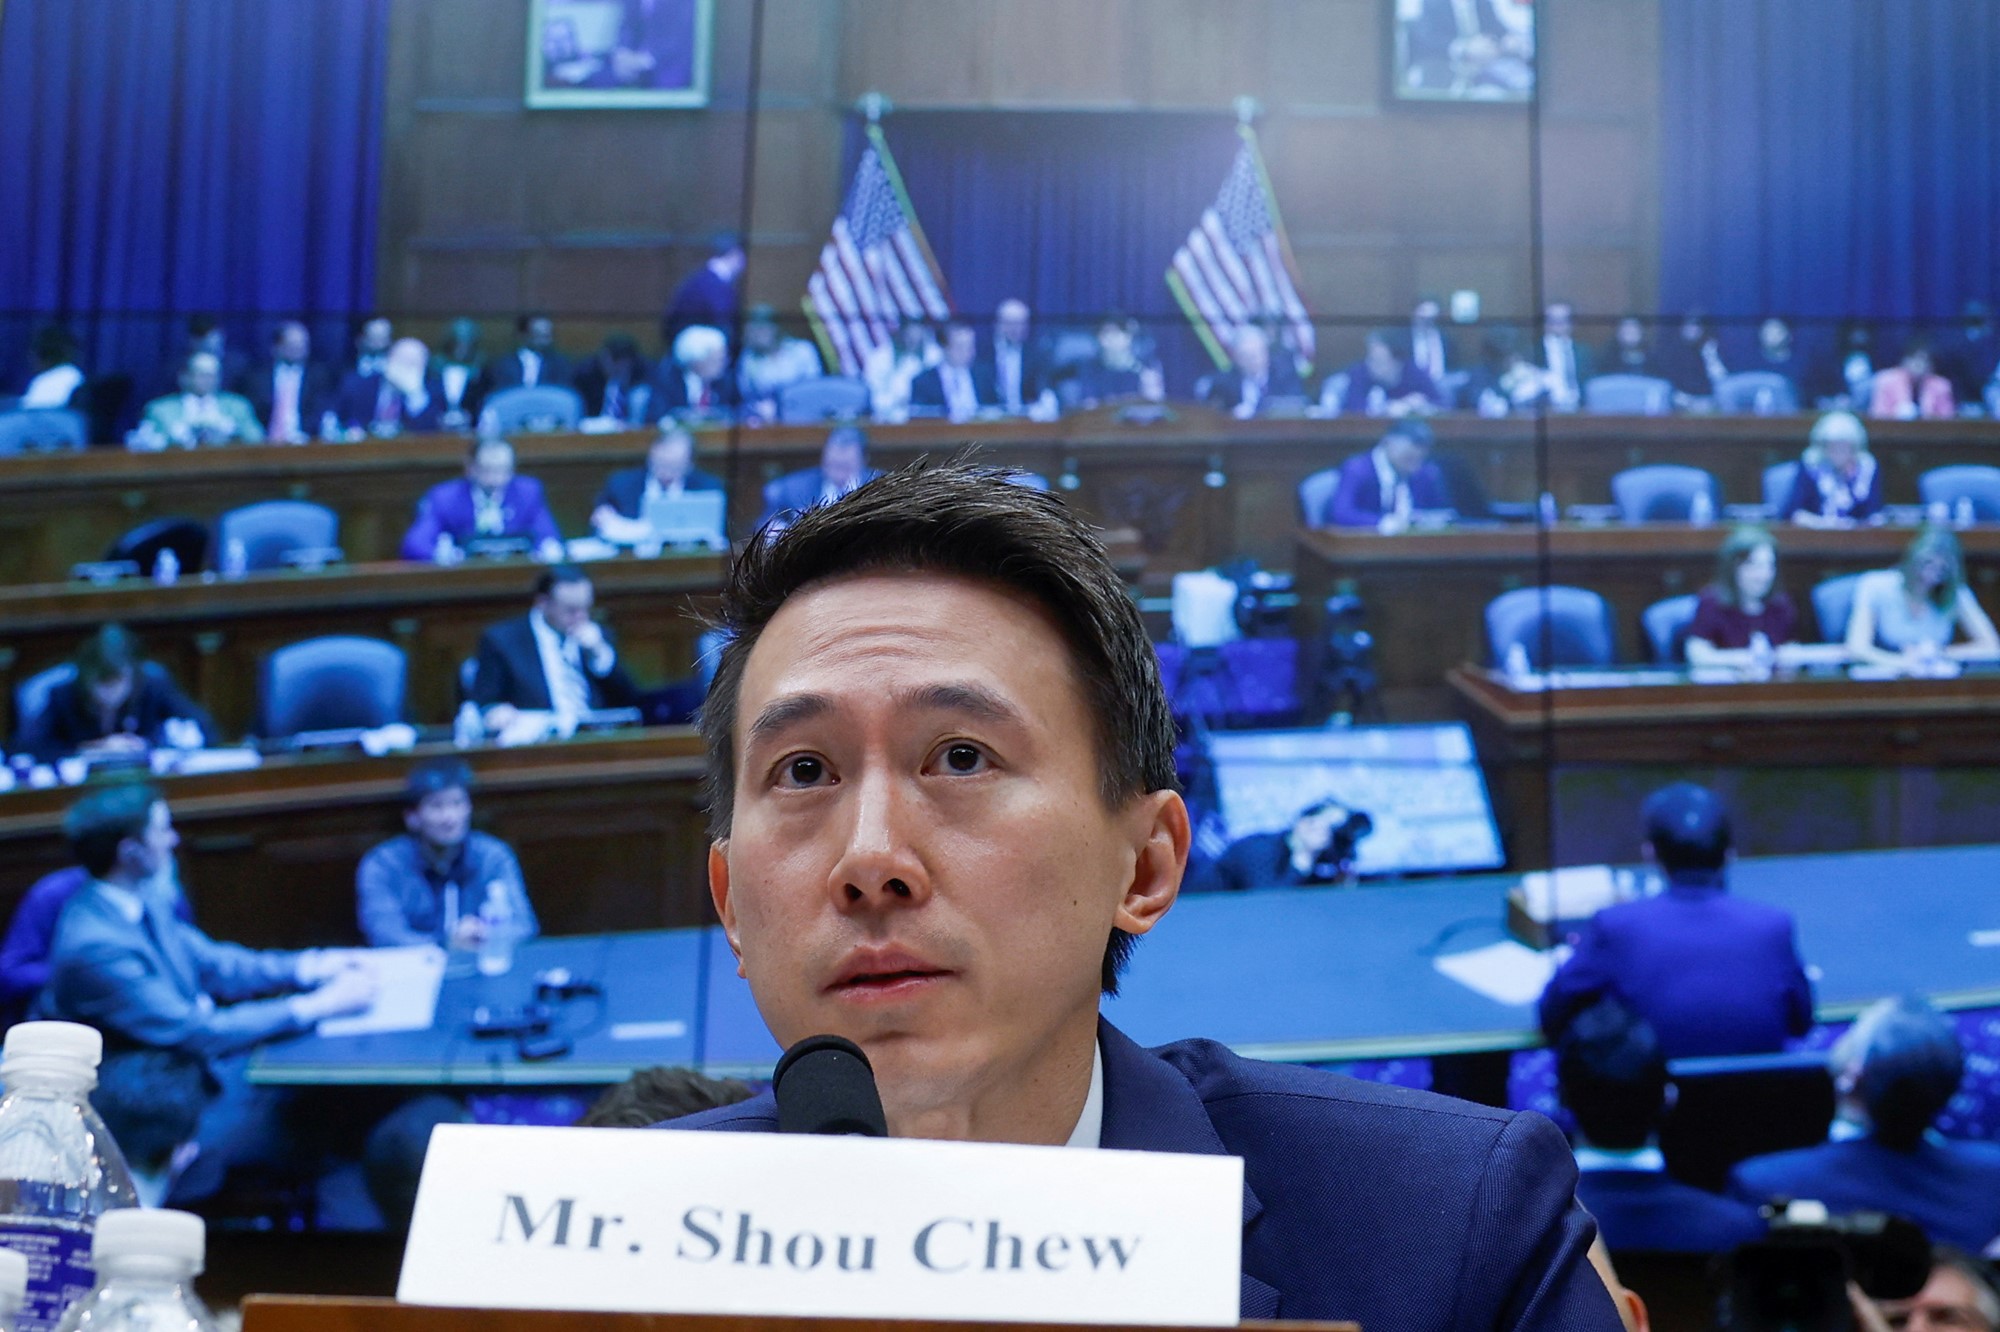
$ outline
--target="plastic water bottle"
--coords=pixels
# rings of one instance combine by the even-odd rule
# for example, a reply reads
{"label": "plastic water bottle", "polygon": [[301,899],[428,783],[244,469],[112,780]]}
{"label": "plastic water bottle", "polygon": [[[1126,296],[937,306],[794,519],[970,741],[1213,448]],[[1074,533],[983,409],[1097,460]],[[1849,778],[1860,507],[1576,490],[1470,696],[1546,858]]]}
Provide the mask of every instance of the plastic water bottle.
{"label": "plastic water bottle", "polygon": [[1559,522],[1560,514],[1557,500],[1552,492],[1544,491],[1540,497],[1538,507],[1539,522],[1546,527],[1553,527]]}
{"label": "plastic water bottle", "polygon": [[20,1332],[48,1332],[71,1304],[93,1287],[92,1234],[101,1219],[137,1205],[136,1190],[122,1153],[87,1100],[102,1053],[102,1036],[92,1027],[62,1022],[26,1022],[8,1029],[0,1060],[0,1214],[0,1245],[24,1254],[29,1264],[28,1295],[16,1325]]}
{"label": "plastic water bottle", "polygon": [[1510,682],[1518,686],[1532,677],[1533,673],[1529,657],[1524,645],[1517,640],[1509,645],[1504,656],[1503,669]]}
{"label": "plastic water bottle", "polygon": [[161,549],[156,558],[153,571],[155,582],[161,586],[170,586],[177,582],[180,572],[180,562],[174,550],[170,547]]}
{"label": "plastic water bottle", "polygon": [[1967,528],[1974,526],[1976,522],[1976,513],[1973,499],[1968,495],[1960,495],[1955,502],[1953,513],[1953,522],[1956,527]]}
{"label": "plastic water bottle", "polygon": [[1775,651],[1768,637],[1762,631],[1753,633],[1748,647],[1749,657],[1749,676],[1756,680],[1767,680],[1771,678],[1775,663]]}
{"label": "plastic water bottle", "polygon": [[12,1249],[0,1248],[0,1332],[16,1332],[20,1312],[25,1299],[28,1276],[28,1264],[25,1256]]}
{"label": "plastic water bottle", "polygon": [[1703,489],[1695,492],[1690,504],[1689,517],[1690,523],[1695,526],[1707,526],[1714,521],[1715,514],[1713,502],[1707,490]]}
{"label": "plastic water bottle", "polygon": [[247,573],[248,565],[247,547],[241,538],[232,537],[225,543],[223,548],[221,573],[225,579],[240,579]]}
{"label": "plastic water bottle", "polygon": [[503,975],[512,968],[517,931],[506,885],[497,880],[488,884],[479,915],[484,927],[478,951],[477,968],[480,974],[488,977]]}
{"label": "plastic water bottle", "polygon": [[478,746],[485,739],[485,728],[482,715],[477,704],[469,700],[461,705],[456,715],[453,730],[453,741],[456,748],[464,749]]}
{"label": "plastic water bottle", "polygon": [[97,1228],[92,1256],[100,1275],[97,1284],[65,1314],[58,1328],[66,1332],[216,1332],[215,1319],[193,1290],[193,1278],[203,1270],[205,1255],[205,1224],[196,1215],[176,1210],[136,1209],[107,1215]]}

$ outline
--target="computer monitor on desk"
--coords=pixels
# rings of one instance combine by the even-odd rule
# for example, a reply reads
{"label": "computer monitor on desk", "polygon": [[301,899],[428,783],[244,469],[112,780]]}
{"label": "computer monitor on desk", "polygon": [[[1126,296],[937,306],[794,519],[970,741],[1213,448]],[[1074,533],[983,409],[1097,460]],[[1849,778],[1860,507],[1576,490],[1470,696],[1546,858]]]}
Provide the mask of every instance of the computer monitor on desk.
{"label": "computer monitor on desk", "polygon": [[656,495],[645,500],[642,516],[655,538],[664,545],[720,548],[726,544],[724,533],[725,493],[719,490],[685,492],[678,496]]}

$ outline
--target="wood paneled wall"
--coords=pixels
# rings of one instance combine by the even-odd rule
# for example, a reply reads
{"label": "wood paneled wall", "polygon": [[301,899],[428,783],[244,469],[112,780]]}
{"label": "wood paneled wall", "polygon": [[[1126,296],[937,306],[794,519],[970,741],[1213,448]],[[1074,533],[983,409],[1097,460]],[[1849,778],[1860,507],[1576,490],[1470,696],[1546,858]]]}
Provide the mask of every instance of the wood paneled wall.
{"label": "wood paneled wall", "polygon": [[715,230],[744,229],[752,242],[749,294],[793,309],[845,185],[839,178],[843,117],[862,92],[878,91],[907,108],[1210,110],[1221,116],[1245,92],[1264,103],[1263,140],[1315,314],[1361,321],[1401,312],[1419,290],[1479,289],[1490,318],[1526,317],[1540,289],[1602,316],[1652,307],[1657,246],[1658,0],[1550,0],[1540,5],[1543,99],[1539,109],[1398,104],[1388,93],[1390,0],[763,0],[760,32],[753,0],[717,0],[712,105],[701,111],[530,111],[521,106],[527,0],[399,0],[394,9],[379,294],[382,309],[419,318],[549,307],[570,321],[567,342],[619,321],[647,328]]}

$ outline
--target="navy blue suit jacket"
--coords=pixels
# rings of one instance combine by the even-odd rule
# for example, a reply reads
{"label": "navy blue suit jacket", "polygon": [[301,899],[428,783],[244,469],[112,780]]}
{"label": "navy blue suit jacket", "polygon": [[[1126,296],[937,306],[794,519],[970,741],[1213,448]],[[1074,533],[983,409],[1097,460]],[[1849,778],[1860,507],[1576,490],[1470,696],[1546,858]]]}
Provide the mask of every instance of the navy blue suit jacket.
{"label": "navy blue suit jacket", "polygon": [[[1212,1041],[1185,1041],[1148,1051],[1101,1021],[1104,1086],[1102,1146],[1107,1149],[1236,1155],[1245,1159],[1241,1307],[1244,1318],[1355,1319],[1369,1329],[1508,1329],[1517,1332],[1617,1332],[1620,1325],[1605,1288],[1584,1256],[1596,1229],[1574,1200],[1576,1172],[1567,1144],[1549,1121],[1304,1068],[1243,1060]],[[748,1101],[672,1122],[671,1128],[775,1132],[775,1103],[768,1092]]]}
{"label": "navy blue suit jacket", "polygon": [[1577,1188],[1578,1200],[1594,1218],[1611,1252],[1690,1253],[1721,1253],[1762,1237],[1767,1227],[1753,1205],[1712,1194],[1679,1181],[1660,1171],[1606,1169],[1582,1171]]}
{"label": "navy blue suit jacket", "polygon": [[[593,509],[608,506],[624,517],[634,519],[640,516],[648,474],[645,466],[615,471],[607,480],[593,504]],[[724,488],[719,479],[696,468],[690,468],[682,482],[684,492],[716,491]]]}
{"label": "navy blue suit jacket", "polygon": [[1575,952],[1552,979],[1539,1002],[1542,1028],[1553,1040],[1573,1015],[1607,993],[1616,993],[1654,1028],[1665,1058],[1775,1052],[1813,1025],[1812,991],[1796,950],[1794,920],[1780,908],[1730,896],[1719,884],[1712,886],[1674,882],[1659,896],[1608,907],[1587,923],[1576,940]]}
{"label": "navy blue suit jacket", "polygon": [[1832,1211],[1879,1210],[1907,1218],[1922,1227],[1932,1240],[1979,1253],[2000,1234],[2000,1145],[1927,1138],[1910,1151],[1897,1151],[1867,1136],[1754,1158],[1740,1163],[1732,1172],[1729,1191],[1748,1202],[1760,1203],[1774,1197],[1814,1199],[1826,1203]]}
{"label": "navy blue suit jacket", "polygon": [[[1349,458],[1342,466],[1333,498],[1314,526],[1375,527],[1383,516],[1380,480],[1377,475],[1372,451]],[[1452,505],[1443,475],[1435,462],[1426,460],[1409,480],[1412,508],[1430,510],[1450,509]]]}

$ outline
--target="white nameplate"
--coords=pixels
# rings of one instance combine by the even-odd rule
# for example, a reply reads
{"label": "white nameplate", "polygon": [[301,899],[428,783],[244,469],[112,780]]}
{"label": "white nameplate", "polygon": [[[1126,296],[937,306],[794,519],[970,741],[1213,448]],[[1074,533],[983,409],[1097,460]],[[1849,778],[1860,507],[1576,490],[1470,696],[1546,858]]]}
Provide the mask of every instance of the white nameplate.
{"label": "white nameplate", "polygon": [[1239,1321],[1243,1172],[1240,1158],[921,1141],[731,1133],[442,1125],[430,1140],[397,1295],[406,1303],[491,1308],[1226,1326]]}

